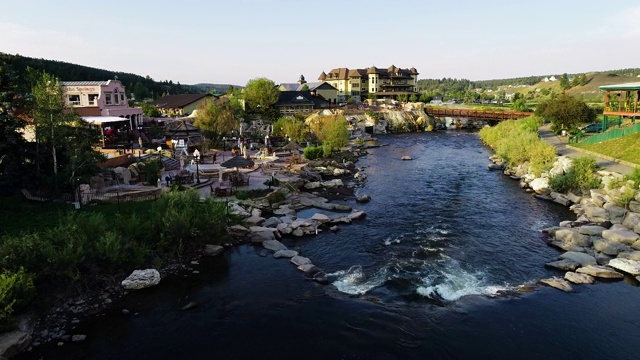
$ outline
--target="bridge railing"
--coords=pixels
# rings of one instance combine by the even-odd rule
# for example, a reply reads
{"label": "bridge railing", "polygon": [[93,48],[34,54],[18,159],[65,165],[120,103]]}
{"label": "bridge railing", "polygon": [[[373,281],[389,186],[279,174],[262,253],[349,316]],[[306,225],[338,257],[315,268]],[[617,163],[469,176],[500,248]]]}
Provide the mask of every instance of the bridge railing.
{"label": "bridge railing", "polygon": [[490,120],[510,120],[524,118],[534,114],[531,112],[521,112],[511,111],[489,110],[467,109],[441,108],[426,107],[425,111],[428,115],[433,116],[460,117],[476,118]]}

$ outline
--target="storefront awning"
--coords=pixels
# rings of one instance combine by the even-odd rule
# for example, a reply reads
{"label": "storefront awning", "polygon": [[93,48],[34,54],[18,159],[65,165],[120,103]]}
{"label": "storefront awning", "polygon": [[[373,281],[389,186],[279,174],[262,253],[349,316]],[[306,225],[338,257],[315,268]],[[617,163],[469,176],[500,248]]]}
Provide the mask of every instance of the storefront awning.
{"label": "storefront awning", "polygon": [[90,124],[94,125],[98,125],[117,122],[130,122],[130,119],[126,118],[109,116],[83,116],[82,118]]}

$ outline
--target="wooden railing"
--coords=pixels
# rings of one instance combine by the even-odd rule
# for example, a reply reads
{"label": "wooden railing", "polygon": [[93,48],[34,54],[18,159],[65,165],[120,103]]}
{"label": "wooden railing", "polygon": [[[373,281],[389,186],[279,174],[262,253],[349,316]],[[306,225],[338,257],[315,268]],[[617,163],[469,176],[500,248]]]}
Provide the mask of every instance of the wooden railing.
{"label": "wooden railing", "polygon": [[494,120],[498,121],[518,119],[530,116],[534,114],[533,112],[522,112],[510,111],[488,110],[464,109],[428,107],[424,110],[429,116],[440,117],[460,117],[481,119],[488,120]]}

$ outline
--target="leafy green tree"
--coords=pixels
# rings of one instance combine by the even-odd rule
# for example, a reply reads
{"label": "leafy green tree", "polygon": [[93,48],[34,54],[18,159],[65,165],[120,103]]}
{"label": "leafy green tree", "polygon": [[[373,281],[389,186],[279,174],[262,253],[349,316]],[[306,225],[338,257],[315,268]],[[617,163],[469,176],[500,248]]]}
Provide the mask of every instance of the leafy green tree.
{"label": "leafy green tree", "polygon": [[52,157],[53,174],[57,179],[58,171],[57,142],[65,126],[67,126],[70,119],[63,114],[64,104],[62,89],[59,82],[58,78],[45,72],[43,72],[34,87],[32,93],[35,105],[33,114],[36,122],[36,136],[46,145],[47,145]]}
{"label": "leafy green tree", "polygon": [[415,94],[411,94],[413,95],[409,96],[409,102],[417,102],[418,100],[417,96]]}
{"label": "leafy green tree", "polygon": [[300,143],[304,140],[308,132],[305,123],[299,120],[294,117],[288,117],[282,117],[273,123],[273,133],[279,135],[286,135],[290,137],[292,141]]}
{"label": "leafy green tree", "polygon": [[134,85],[133,92],[133,94],[135,98],[135,100],[139,102],[143,101],[149,97],[149,92],[147,88],[139,81]]}
{"label": "leafy green tree", "polygon": [[96,163],[106,160],[104,156],[101,152],[95,150],[96,145],[100,143],[100,134],[94,129],[89,128],[88,123],[78,116],[71,115],[71,120],[69,125],[64,133],[64,140],[62,168],[63,181],[74,190],[79,180],[88,181],[90,176],[94,175],[100,171]]}
{"label": "leafy green tree", "polygon": [[305,84],[301,89],[301,91],[309,91],[309,88],[307,84]]}
{"label": "leafy green tree", "polygon": [[93,150],[99,141],[99,134],[94,130],[89,128],[87,123],[73,112],[65,111],[62,89],[57,78],[47,73],[41,73],[32,91],[34,103],[33,112],[37,137],[50,152],[52,161],[53,185],[57,190],[59,185],[64,185],[67,189],[75,187],[77,180],[81,177],[87,177],[97,172],[96,162],[103,160],[104,158],[99,151]]}
{"label": "leafy green tree", "polygon": [[245,88],[245,100],[249,103],[251,107],[262,109],[266,109],[270,107],[278,101],[280,91],[279,91],[274,82],[266,78],[257,78],[248,81]]}
{"label": "leafy green tree", "polygon": [[398,101],[403,103],[407,102],[408,98],[409,97],[405,94],[400,94],[402,95],[398,95],[397,98]]}
{"label": "leafy green tree", "polygon": [[314,131],[320,141],[330,149],[338,149],[347,145],[349,141],[350,134],[348,128],[348,121],[342,116],[327,116],[323,117],[319,117],[312,122],[315,126]]}
{"label": "leafy green tree", "polygon": [[526,100],[522,97],[517,99],[512,103],[511,108],[512,109],[516,111],[526,111],[527,109]]}
{"label": "leafy green tree", "polygon": [[562,129],[573,129],[584,123],[589,123],[594,121],[596,117],[595,111],[589,107],[582,101],[565,94],[561,94],[552,99],[539,103],[536,109],[536,115],[550,120],[552,124],[552,130],[556,131]]}
{"label": "leafy green tree", "polygon": [[571,88],[571,86],[567,73],[565,73],[561,76],[560,83],[560,87],[564,90]]}
{"label": "leafy green tree", "polygon": [[426,93],[422,93],[419,98],[420,103],[421,102],[428,103],[432,100],[433,100],[433,96],[429,95]]}
{"label": "leafy green tree", "polygon": [[223,136],[229,133],[234,129],[238,129],[240,124],[239,119],[236,114],[238,110],[234,108],[234,104],[230,101],[220,101],[216,102],[207,102],[200,107],[196,115],[194,125],[204,131],[207,137],[215,141],[219,140]]}
{"label": "leafy green tree", "polygon": [[153,105],[149,103],[143,102],[142,105],[143,114],[148,117],[160,117],[161,113],[157,107],[158,106]]}
{"label": "leafy green tree", "polygon": [[17,110],[23,108],[21,101],[22,97],[19,93],[17,76],[12,67],[0,59],[0,193],[12,193],[22,186],[25,179],[26,169],[25,159],[27,151],[27,144],[21,132],[24,128],[25,122],[18,117]]}

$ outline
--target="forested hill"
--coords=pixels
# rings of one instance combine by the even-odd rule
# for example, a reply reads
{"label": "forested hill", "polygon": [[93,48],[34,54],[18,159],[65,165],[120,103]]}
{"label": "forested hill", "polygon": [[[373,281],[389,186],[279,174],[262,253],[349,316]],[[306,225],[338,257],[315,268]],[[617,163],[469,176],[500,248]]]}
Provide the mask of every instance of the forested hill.
{"label": "forested hill", "polygon": [[[502,86],[532,86],[543,80],[545,76],[531,76],[527,77],[473,81],[465,79],[446,78],[438,79],[419,79],[417,83],[418,87],[418,91],[430,94],[444,94],[459,93],[475,89],[496,89]],[[591,75],[598,74],[605,74],[625,77],[630,78],[640,76],[640,68],[627,68],[629,69],[612,70],[597,72],[590,72]],[[584,74],[567,74],[570,79]],[[550,74],[546,76],[555,75],[554,76],[559,79],[562,74]]]}
{"label": "forested hill", "polygon": [[4,60],[11,64],[21,77],[25,76],[27,67],[46,72],[58,77],[62,81],[102,81],[116,78],[121,81],[126,88],[127,92],[131,92],[135,94],[136,99],[157,98],[165,94],[178,94],[199,93],[203,92],[200,88],[189,85],[182,85],[179,83],[174,83],[170,80],[156,81],[148,76],[144,77],[139,75],[129,73],[106,70],[59,61],[33,58],[15,55],[0,53],[0,60]]}
{"label": "forested hill", "polygon": [[532,76],[527,77],[504,79],[473,81],[465,79],[454,79],[450,78],[436,79],[422,79],[418,80],[418,85],[419,91],[429,93],[458,91],[462,92],[469,90],[480,88],[485,89],[493,89],[505,85],[531,85],[540,82],[543,78],[543,76]]}

